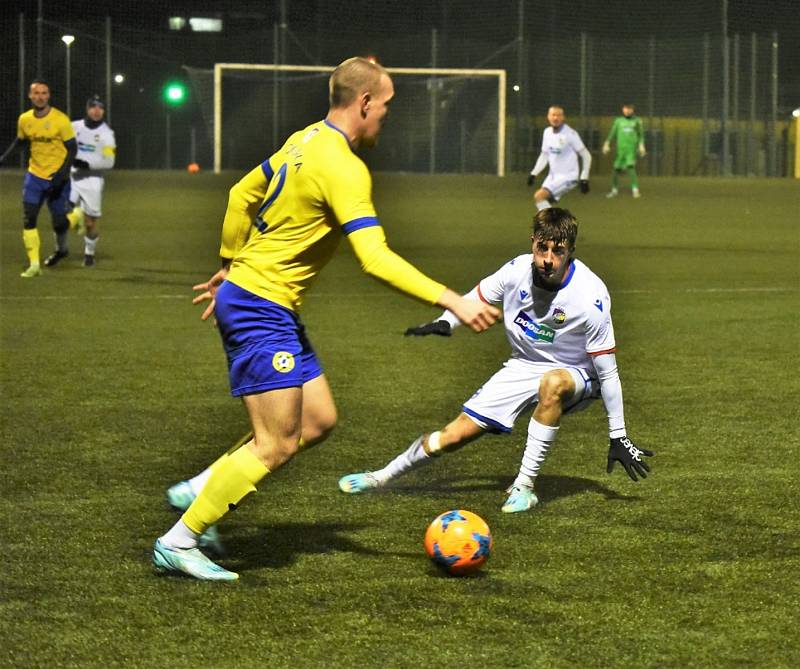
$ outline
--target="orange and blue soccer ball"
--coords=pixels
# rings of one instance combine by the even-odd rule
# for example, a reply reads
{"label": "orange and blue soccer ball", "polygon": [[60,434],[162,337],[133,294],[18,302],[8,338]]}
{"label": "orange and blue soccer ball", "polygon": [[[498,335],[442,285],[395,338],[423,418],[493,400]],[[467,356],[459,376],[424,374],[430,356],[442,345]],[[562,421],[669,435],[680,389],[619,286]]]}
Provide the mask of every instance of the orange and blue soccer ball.
{"label": "orange and blue soccer ball", "polygon": [[460,576],[470,574],[478,570],[486,562],[492,549],[493,541],[488,525],[480,516],[469,511],[458,509],[446,512],[438,516],[429,526],[426,532],[424,541],[426,552],[433,562],[449,574]]}

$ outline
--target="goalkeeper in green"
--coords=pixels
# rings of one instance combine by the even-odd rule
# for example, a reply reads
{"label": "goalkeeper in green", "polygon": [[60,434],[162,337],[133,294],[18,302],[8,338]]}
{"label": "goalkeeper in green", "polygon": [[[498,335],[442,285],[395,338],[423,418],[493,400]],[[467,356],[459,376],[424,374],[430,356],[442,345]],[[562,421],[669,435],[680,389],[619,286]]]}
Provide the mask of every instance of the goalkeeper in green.
{"label": "goalkeeper in green", "polygon": [[619,176],[628,169],[630,175],[632,194],[635,199],[640,197],[637,174],[635,170],[637,154],[642,157],[646,155],[643,126],[640,118],[635,115],[634,105],[625,103],[622,107],[622,116],[616,117],[602,148],[603,154],[609,154],[611,147],[611,143],[616,141],[616,155],[613,166],[612,181],[612,187],[605,197],[612,198],[618,196],[618,188]]}

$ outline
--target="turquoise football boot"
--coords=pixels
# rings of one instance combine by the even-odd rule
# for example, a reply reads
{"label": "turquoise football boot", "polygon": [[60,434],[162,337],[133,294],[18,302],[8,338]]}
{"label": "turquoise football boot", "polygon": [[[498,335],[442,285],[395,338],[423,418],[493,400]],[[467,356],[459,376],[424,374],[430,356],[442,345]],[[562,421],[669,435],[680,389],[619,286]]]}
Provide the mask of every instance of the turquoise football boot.
{"label": "turquoise football boot", "polygon": [[538,504],[538,499],[532,489],[524,486],[514,485],[507,490],[510,494],[500,510],[505,513],[515,513],[527,511]]}
{"label": "turquoise football boot", "polygon": [[344,476],[340,479],[338,484],[341,491],[346,493],[353,494],[359,493],[378,488],[382,485],[376,477],[370,472],[363,472]]}
{"label": "turquoise football boot", "polygon": [[165,546],[158,538],[154,545],[152,560],[154,566],[158,572],[168,572],[184,574],[200,580],[221,581],[230,581],[239,579],[238,574],[227,570],[213,562],[197,548],[187,549],[178,549]]}
{"label": "turquoise football boot", "polygon": [[185,511],[189,507],[196,497],[188,481],[180,481],[168,489],[166,493],[167,502],[175,511]]}

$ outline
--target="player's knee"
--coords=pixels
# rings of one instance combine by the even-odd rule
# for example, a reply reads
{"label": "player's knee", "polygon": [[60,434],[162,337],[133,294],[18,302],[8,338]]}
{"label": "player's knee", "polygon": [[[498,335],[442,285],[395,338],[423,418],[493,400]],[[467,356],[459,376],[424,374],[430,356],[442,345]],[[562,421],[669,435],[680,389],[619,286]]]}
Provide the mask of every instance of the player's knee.
{"label": "player's knee", "polygon": [[24,203],[23,208],[23,229],[32,229],[36,228],[39,208],[35,205],[28,203]]}
{"label": "player's knee", "polygon": [[291,436],[287,435],[279,437],[259,437],[257,434],[254,441],[254,451],[256,456],[271,470],[276,469],[294,457],[300,449],[300,441],[298,436]]}
{"label": "player's knee", "polygon": [[569,373],[565,370],[558,369],[550,371],[544,374],[539,385],[539,404],[545,407],[550,407],[561,403],[563,399],[573,391],[574,383]]}
{"label": "player's knee", "polygon": [[303,441],[303,448],[310,447],[327,439],[336,427],[338,420],[336,409],[334,408],[324,413],[315,415],[313,419],[304,425],[302,437]]}
{"label": "player's knee", "polygon": [[54,231],[58,234],[68,231],[69,227],[69,222],[67,218],[66,214],[53,214],[53,227]]}

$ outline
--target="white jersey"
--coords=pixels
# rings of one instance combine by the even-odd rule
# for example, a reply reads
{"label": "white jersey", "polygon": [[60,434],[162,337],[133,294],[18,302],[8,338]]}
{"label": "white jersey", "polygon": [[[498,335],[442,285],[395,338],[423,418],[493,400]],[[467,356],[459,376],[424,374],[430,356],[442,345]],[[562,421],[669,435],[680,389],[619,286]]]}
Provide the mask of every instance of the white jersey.
{"label": "white jersey", "polygon": [[78,145],[78,150],[76,158],[85,161],[89,164],[90,169],[73,168],[73,178],[81,178],[89,176],[102,176],[105,171],[113,167],[116,153],[116,145],[114,131],[104,121],[96,128],[87,127],[83,118],[72,122]]}
{"label": "white jersey", "polygon": [[579,260],[573,260],[565,281],[558,291],[552,292],[532,286],[533,254],[524,254],[513,259],[492,275],[479,282],[477,290],[482,300],[494,304],[502,304],[506,335],[512,350],[511,357],[535,363],[543,363],[586,369],[592,377],[596,374],[590,356],[615,350],[614,331],[610,313],[611,303],[607,288],[601,279]]}
{"label": "white jersey", "polygon": [[543,133],[541,153],[547,157],[549,168],[549,176],[558,177],[577,181],[579,177],[579,164],[578,155],[585,147],[578,133],[564,122],[557,133],[550,127],[546,128]]}

